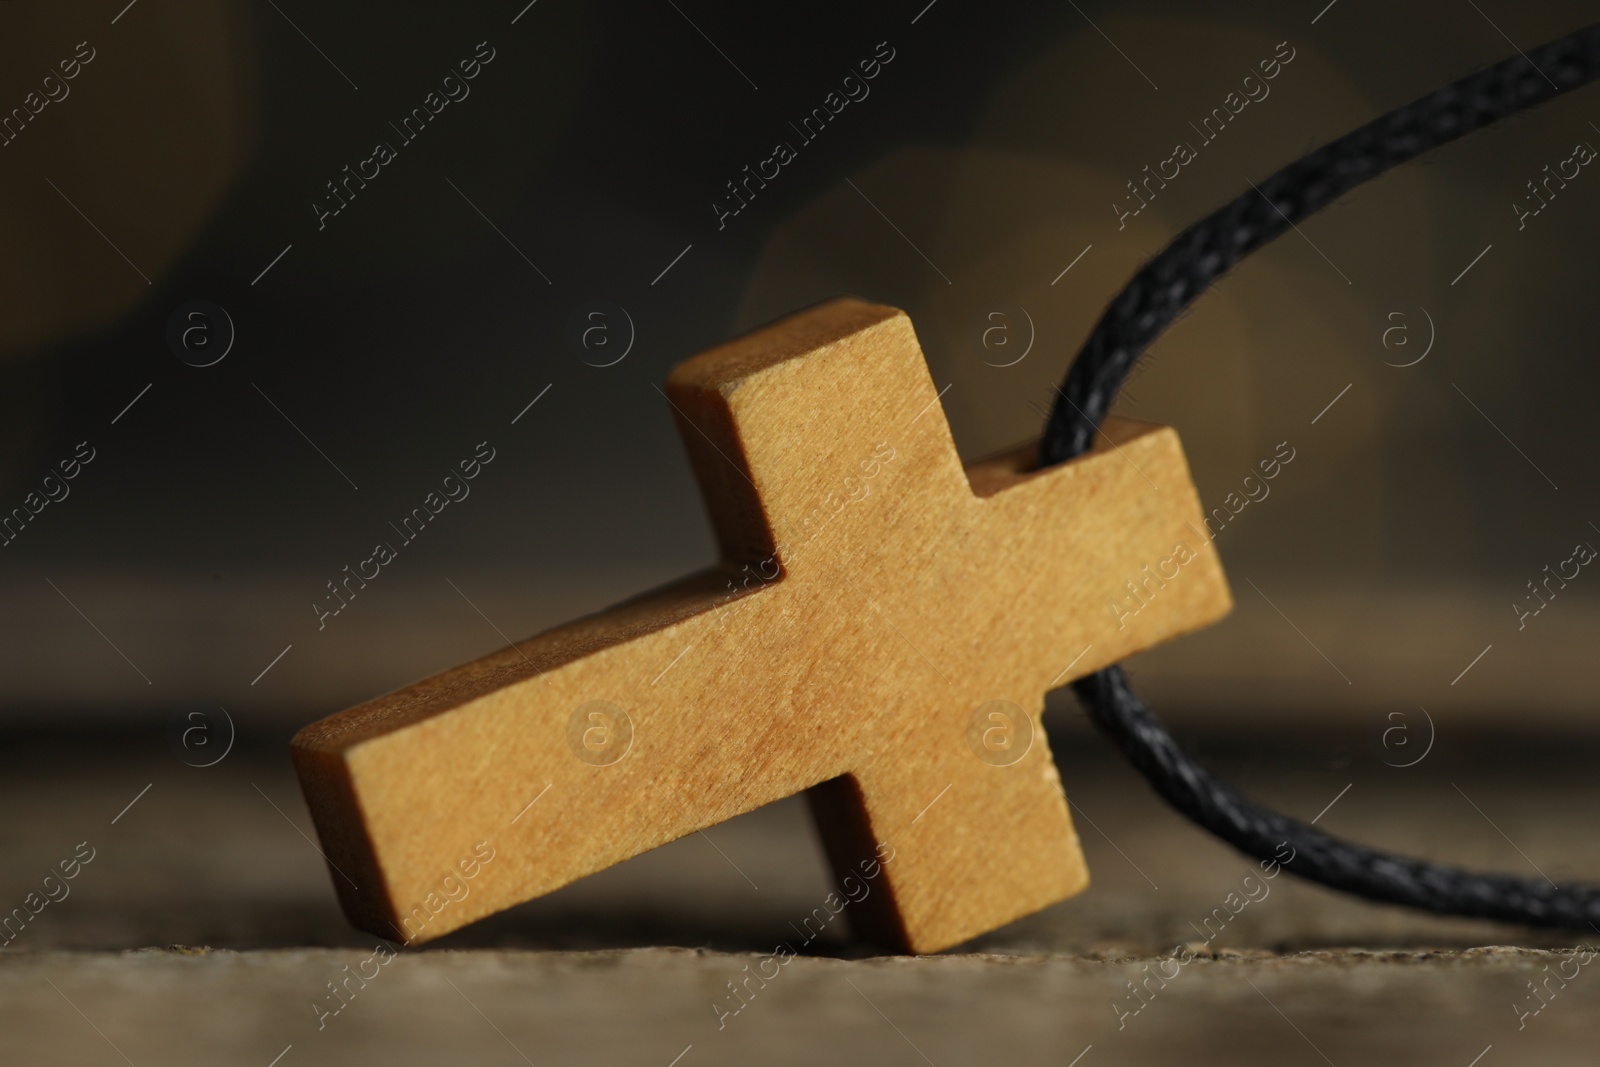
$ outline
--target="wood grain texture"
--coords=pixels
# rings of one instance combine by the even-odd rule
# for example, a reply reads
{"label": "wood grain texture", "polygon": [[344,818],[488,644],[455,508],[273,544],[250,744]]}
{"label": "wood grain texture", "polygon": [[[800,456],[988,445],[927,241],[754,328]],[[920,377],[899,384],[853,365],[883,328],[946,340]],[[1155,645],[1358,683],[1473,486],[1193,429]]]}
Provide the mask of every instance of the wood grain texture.
{"label": "wood grain texture", "polygon": [[408,942],[420,942],[778,798],[810,789],[820,831],[857,929],[910,952],[937,952],[1076,893],[1088,877],[1039,718],[1045,691],[1224,616],[1232,604],[1173,430],[1111,419],[1095,451],[1045,472],[1028,471],[1029,448],[963,469],[908,318],[894,308],[836,299],[688,360],[671,373],[667,390],[711,513],[724,563],[656,591],[306,727],[293,740],[294,759],[345,910],[357,926]]}

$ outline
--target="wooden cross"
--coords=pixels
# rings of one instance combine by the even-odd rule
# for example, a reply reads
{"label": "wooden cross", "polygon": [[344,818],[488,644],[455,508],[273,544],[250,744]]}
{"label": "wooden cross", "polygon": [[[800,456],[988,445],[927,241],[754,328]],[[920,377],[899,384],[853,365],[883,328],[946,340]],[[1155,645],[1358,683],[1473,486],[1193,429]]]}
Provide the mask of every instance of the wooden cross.
{"label": "wooden cross", "polygon": [[1092,453],[1046,471],[1030,472],[1033,445],[963,469],[908,317],[894,309],[841,298],[689,359],[670,374],[667,391],[710,509],[724,564],[306,727],[293,739],[293,756],[346,913],[357,926],[411,943],[430,939],[653,848],[805,789],[857,932],[914,953],[942,950],[1072,895],[1088,880],[1059,777],[1037,722],[1046,691],[1225,615],[1232,603],[1174,430],[1111,418]]}

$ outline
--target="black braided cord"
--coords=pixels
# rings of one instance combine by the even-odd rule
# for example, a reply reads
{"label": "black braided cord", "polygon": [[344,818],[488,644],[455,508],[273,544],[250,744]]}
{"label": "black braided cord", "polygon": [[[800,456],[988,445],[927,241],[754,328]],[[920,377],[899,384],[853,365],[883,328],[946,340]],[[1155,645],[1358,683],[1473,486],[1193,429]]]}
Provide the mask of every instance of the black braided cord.
{"label": "black braided cord", "polygon": [[[1462,79],[1383,116],[1292,163],[1187,230],[1133,276],[1102,315],[1072,365],[1040,443],[1040,465],[1056,464],[1086,451],[1134,362],[1177,315],[1238,261],[1357,186],[1417,155],[1600,78],[1600,26],[1600,22]],[[1184,752],[1131,688],[1120,667],[1109,667],[1072,684],[1094,725],[1108,736],[1163,798],[1185,816],[1254,859],[1280,861],[1284,843],[1293,851],[1284,869],[1330,887],[1374,900],[1438,913],[1556,928],[1600,930],[1600,886],[1555,886],[1547,881],[1480,873],[1388,853],[1349,842],[1244,799]]]}

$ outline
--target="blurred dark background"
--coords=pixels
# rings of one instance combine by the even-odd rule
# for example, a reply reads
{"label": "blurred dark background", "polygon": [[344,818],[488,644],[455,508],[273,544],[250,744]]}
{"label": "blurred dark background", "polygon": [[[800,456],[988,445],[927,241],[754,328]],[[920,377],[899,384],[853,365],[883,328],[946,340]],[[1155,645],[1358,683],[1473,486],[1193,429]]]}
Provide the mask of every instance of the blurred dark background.
{"label": "blurred dark background", "polygon": [[[112,0],[0,5],[0,107],[18,106],[85,40],[95,56],[0,152],[3,292],[0,506],[15,507],[83,440],[97,458],[0,553],[0,709],[12,724],[159,723],[189,700],[219,704],[272,735],[676,576],[709,560],[713,543],[665,402],[655,388],[676,361],[748,327],[841,291],[895,304],[912,314],[962,454],[970,459],[1032,436],[1078,342],[1128,274],[1186,224],[1307,150],[1470,70],[1568,31],[1593,14],[1577,1],[1483,10],[1447,1],[1387,6],[1175,3],[806,5],[535,3],[390,4],[378,9]],[[1135,663],[1143,688],[1179,723],[1279,722],[1334,716],[1361,729],[1420,706],[1455,724],[1538,721],[1567,730],[1591,721],[1600,580],[1581,575],[1519,630],[1527,587],[1586,540],[1597,544],[1593,271],[1600,179],[1584,171],[1520,231],[1514,209],[1530,180],[1600,137],[1595,94],[1581,91],[1384,177],[1251,259],[1156,345],[1120,410],[1179,427],[1208,509],[1286,442],[1297,457],[1218,537],[1239,603],[1233,619]],[[312,605],[482,440],[498,458],[401,558],[321,631]],[[1262,60],[1290,51],[1266,98],[1251,104],[1124,229],[1113,206]],[[169,318],[193,299],[224,307],[237,333],[227,357],[203,369],[183,363],[167,340]],[[894,56],[813,143],[791,128],[874,52]],[[712,202],[783,140],[798,156],[722,229]],[[494,56],[409,144],[393,128],[465,58]],[[383,140],[398,156],[320,228],[315,203]],[[595,300],[610,302],[609,349],[574,344],[573,317]]]}

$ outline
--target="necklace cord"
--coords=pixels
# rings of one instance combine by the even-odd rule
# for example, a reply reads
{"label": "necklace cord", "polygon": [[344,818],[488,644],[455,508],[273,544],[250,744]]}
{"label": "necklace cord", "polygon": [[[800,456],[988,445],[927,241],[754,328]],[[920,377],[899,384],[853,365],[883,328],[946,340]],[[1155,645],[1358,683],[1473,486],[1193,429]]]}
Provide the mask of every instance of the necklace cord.
{"label": "necklace cord", "polygon": [[[1058,464],[1087,450],[1136,360],[1188,305],[1240,260],[1364,182],[1441,145],[1600,78],[1600,22],[1456,81],[1373,121],[1290,164],[1187,229],[1135,274],[1102,314],[1079,352],[1051,411],[1040,445],[1040,466]],[[1600,931],[1600,886],[1557,886],[1548,880],[1475,872],[1386,852],[1350,842],[1250,801],[1221,781],[1184,751],[1133,691],[1121,667],[1109,667],[1072,684],[1093,724],[1110,739],[1160,796],[1183,815],[1254,859],[1277,863],[1298,876],[1368,899],[1437,913],[1537,926]]]}

